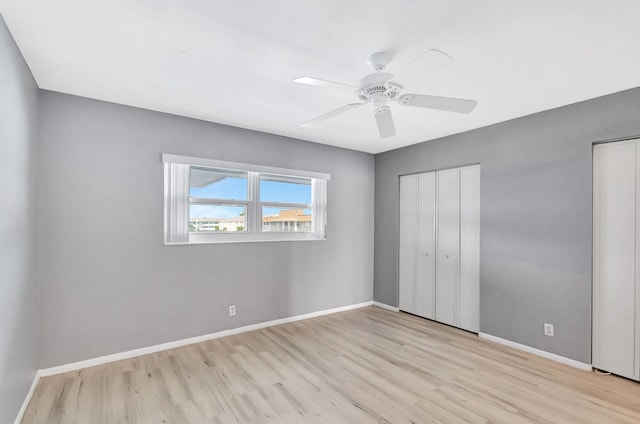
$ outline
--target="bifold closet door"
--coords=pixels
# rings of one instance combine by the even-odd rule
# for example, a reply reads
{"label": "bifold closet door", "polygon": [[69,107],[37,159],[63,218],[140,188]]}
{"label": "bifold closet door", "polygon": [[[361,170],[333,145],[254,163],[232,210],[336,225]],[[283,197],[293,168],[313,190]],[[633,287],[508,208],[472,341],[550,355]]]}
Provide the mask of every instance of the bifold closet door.
{"label": "bifold closet door", "polygon": [[480,238],[480,165],[464,167],[460,169],[460,242],[459,285],[459,327],[474,332],[479,332],[479,260]]}
{"label": "bifold closet door", "polygon": [[459,207],[460,203],[459,190],[459,169],[451,169],[436,172],[437,198],[437,234],[436,285],[436,320],[451,325],[458,325],[459,291],[458,287],[459,269]]}
{"label": "bifold closet door", "polygon": [[435,172],[431,172],[418,175],[418,221],[417,234],[418,238],[416,256],[416,272],[415,293],[416,297],[415,308],[415,314],[431,319],[435,319],[435,242],[436,238],[435,231]]}
{"label": "bifold closet door", "polygon": [[411,313],[415,313],[415,290],[416,268],[417,230],[418,220],[418,175],[407,175],[400,177],[399,233],[399,255],[398,259],[399,273],[399,309]]}
{"label": "bifold closet door", "polygon": [[594,310],[593,327],[593,367],[638,380],[640,368],[639,360],[640,350],[638,332],[640,315],[638,274],[635,268],[640,265],[638,244],[640,224],[638,217],[640,194],[638,180],[639,151],[637,140],[598,145],[594,146],[593,189],[594,254],[593,261]]}
{"label": "bifold closet door", "polygon": [[399,244],[399,308],[404,311],[428,318],[434,319],[435,237],[435,173],[431,172],[421,174],[400,176],[400,221]]}
{"label": "bifold closet door", "polygon": [[401,310],[475,332],[479,331],[478,307],[479,301],[479,249],[480,165],[466,167],[400,177],[399,275],[399,306]]}
{"label": "bifold closet door", "polygon": [[437,186],[437,247],[436,302],[436,320],[474,332],[479,332],[479,251],[480,229],[480,165],[458,168],[436,172]]}

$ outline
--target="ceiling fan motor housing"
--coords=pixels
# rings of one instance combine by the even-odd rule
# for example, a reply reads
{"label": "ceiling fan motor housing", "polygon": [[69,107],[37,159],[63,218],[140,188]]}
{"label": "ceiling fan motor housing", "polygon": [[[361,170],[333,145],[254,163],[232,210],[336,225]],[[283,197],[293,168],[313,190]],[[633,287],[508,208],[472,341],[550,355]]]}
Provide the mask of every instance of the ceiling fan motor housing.
{"label": "ceiling fan motor housing", "polygon": [[361,89],[356,92],[360,100],[371,103],[375,107],[383,106],[387,100],[392,100],[396,98],[403,87],[394,83],[388,83],[386,82],[394,76],[392,74],[381,72],[366,75],[360,82]]}

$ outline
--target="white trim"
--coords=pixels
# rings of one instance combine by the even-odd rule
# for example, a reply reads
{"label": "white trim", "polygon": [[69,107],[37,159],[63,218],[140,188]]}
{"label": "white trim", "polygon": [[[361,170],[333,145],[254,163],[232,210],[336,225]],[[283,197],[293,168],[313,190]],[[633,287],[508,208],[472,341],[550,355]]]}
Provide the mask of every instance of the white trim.
{"label": "white trim", "polygon": [[374,306],[391,311],[398,312],[400,311],[398,307],[396,307],[386,304],[379,302],[373,301],[373,306]]}
{"label": "white trim", "polygon": [[32,398],[38,383],[41,377],[40,370],[37,370],[34,376],[31,386],[23,403],[13,424],[20,424],[22,420],[28,406]]}
{"label": "white trim", "polygon": [[[194,245],[203,244],[217,244],[240,243],[270,242],[307,241],[326,241],[328,238],[320,238],[312,237],[298,238],[290,237],[292,238],[264,239],[248,239],[238,238],[237,240],[229,239],[222,240],[216,241],[210,241],[209,239],[199,240],[192,240],[188,242],[164,242],[164,245],[169,246]],[[290,234],[311,234],[309,233],[293,232]],[[279,234],[289,234],[287,233],[276,233]]]}
{"label": "white trim", "polygon": [[200,244],[233,243],[243,242],[280,241],[295,241],[318,240],[324,240],[325,238],[310,232],[272,232],[268,231],[264,232],[253,233],[249,232],[210,233],[199,232],[189,233],[189,241],[181,242],[165,242],[164,245]]}
{"label": "white trim", "polygon": [[162,161],[166,163],[201,166],[227,169],[245,171],[249,171],[281,175],[305,177],[326,180],[330,180],[330,174],[326,173],[317,172],[266,166],[254,164],[242,163],[203,158],[191,157],[179,155],[162,153]]}
{"label": "white trim", "polygon": [[480,332],[482,333],[478,334],[479,338],[507,346],[516,349],[542,357],[548,359],[586,371],[592,371],[592,365],[581,362],[542,350],[518,343]]}
{"label": "white trim", "polygon": [[103,356],[49,368],[38,370],[39,376],[44,377],[73,371],[148,354],[172,349],[205,341],[279,325],[321,316],[369,306],[373,304],[372,300],[360,303],[284,318],[221,331],[201,336],[194,337],[137,349]]}

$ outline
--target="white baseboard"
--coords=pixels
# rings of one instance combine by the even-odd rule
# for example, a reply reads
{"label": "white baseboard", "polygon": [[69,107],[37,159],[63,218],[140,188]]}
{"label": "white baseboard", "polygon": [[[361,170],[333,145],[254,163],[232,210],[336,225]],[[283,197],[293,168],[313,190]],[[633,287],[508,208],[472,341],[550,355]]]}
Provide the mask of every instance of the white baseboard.
{"label": "white baseboard", "polygon": [[205,341],[279,325],[335,313],[364,307],[373,305],[372,301],[360,303],[284,318],[221,331],[209,334],[165,343],[118,353],[103,356],[49,368],[39,370],[39,376],[49,376],[78,370],[121,360],[172,349]]}
{"label": "white baseboard", "polygon": [[20,424],[33,395],[39,381],[41,377],[40,371],[38,369],[34,376],[31,386],[23,403],[13,424]]}
{"label": "white baseboard", "polygon": [[494,336],[484,333],[479,333],[480,338],[500,344],[526,352],[577,368],[582,370],[591,371],[592,369],[592,365],[584,363],[568,358],[532,347],[511,341]]}
{"label": "white baseboard", "polygon": [[379,307],[384,309],[396,312],[399,312],[399,308],[397,307],[392,306],[379,302],[373,301],[373,306]]}

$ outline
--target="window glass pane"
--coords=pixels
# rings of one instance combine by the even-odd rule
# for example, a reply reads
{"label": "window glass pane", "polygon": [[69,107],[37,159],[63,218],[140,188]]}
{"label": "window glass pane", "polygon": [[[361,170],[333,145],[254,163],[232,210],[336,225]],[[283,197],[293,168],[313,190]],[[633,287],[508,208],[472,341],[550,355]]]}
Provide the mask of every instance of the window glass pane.
{"label": "window glass pane", "polygon": [[270,207],[262,207],[262,231],[267,232],[312,232],[312,209],[278,208]]}
{"label": "window glass pane", "polygon": [[260,202],[267,202],[294,203],[307,204],[311,204],[311,178],[300,178],[265,174],[261,174],[260,179]]}
{"label": "window glass pane", "polygon": [[247,200],[247,173],[239,171],[232,171],[208,168],[200,168],[191,166],[190,171],[190,197],[203,198],[212,198],[234,200]]}
{"label": "window glass pane", "polygon": [[189,209],[189,232],[247,232],[247,227],[245,222],[246,210],[246,206],[215,205],[190,204]]}

